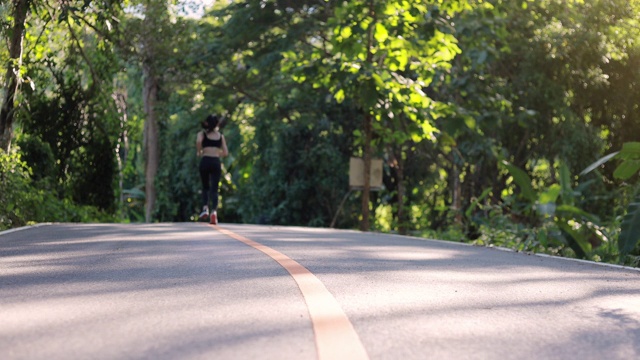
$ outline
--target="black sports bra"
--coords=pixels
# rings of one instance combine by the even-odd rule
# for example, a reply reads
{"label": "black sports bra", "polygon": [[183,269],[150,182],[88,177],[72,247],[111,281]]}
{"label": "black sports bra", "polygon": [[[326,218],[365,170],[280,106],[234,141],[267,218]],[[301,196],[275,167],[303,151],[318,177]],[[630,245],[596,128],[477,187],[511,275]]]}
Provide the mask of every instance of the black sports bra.
{"label": "black sports bra", "polygon": [[207,137],[206,133],[203,132],[204,137],[202,141],[202,147],[204,148],[209,147],[222,148],[222,134],[220,134],[220,138],[216,140],[211,139]]}

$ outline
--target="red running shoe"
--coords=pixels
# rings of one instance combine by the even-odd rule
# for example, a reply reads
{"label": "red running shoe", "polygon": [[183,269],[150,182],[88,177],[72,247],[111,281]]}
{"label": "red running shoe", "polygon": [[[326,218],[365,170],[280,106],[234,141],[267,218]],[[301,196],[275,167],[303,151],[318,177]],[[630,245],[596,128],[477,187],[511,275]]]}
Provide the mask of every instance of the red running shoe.
{"label": "red running shoe", "polygon": [[217,214],[214,210],[210,215],[210,224],[212,224],[217,225],[218,223],[217,218]]}

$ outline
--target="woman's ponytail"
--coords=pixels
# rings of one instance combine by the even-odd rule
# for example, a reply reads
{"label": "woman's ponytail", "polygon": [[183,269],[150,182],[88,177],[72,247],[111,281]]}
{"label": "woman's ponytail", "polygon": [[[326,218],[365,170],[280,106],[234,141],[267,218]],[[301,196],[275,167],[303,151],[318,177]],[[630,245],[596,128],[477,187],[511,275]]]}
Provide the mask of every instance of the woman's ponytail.
{"label": "woman's ponytail", "polygon": [[206,132],[210,132],[214,130],[219,124],[219,118],[215,115],[211,114],[201,123],[202,127]]}

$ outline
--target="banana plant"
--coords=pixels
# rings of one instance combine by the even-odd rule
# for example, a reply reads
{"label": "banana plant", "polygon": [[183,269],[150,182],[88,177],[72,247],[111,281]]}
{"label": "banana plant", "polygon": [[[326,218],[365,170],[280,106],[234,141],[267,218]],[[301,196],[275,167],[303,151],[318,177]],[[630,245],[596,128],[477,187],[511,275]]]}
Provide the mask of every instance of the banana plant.
{"label": "banana plant", "polygon": [[632,251],[633,251],[636,245],[640,240],[640,195],[636,196],[635,200],[629,204],[626,215],[625,215],[621,224],[621,231],[618,239],[618,243],[621,259]]}
{"label": "banana plant", "polygon": [[[587,174],[612,159],[622,160],[613,173],[614,177],[623,180],[627,180],[640,172],[640,142],[629,142],[623,144],[622,150],[606,155],[583,170],[580,175]],[[629,205],[625,215],[621,224],[621,229],[618,241],[618,248],[620,252],[620,261],[634,249],[640,240],[640,193]]]}
{"label": "banana plant", "polygon": [[531,178],[525,171],[503,159],[501,164],[510,174],[516,184],[520,188],[522,197],[527,201],[535,216],[540,217],[546,221],[550,220],[554,222],[563,235],[567,245],[581,258],[586,258],[591,251],[593,246],[590,240],[595,239],[599,242],[608,242],[610,238],[605,229],[599,225],[600,221],[598,217],[575,206],[575,196],[577,192],[572,188],[570,171],[564,162],[560,161],[559,166],[559,182],[542,189],[534,189]]}

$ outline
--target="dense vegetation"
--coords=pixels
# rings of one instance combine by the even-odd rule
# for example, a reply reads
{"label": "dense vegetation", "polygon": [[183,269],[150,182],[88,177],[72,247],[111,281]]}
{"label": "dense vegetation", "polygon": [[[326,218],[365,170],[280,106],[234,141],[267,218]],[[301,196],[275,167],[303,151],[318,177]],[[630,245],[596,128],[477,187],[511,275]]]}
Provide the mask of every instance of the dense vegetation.
{"label": "dense vegetation", "polygon": [[[640,2],[635,0],[452,0],[448,1],[356,0],[259,0],[217,1],[201,15],[190,14],[199,1],[87,0],[51,1],[14,0],[0,3],[2,39],[2,111],[0,115],[0,230],[43,221],[195,221],[200,189],[194,143],[200,121],[210,113],[220,114],[231,155],[223,161],[220,219],[235,222],[350,228],[416,235],[639,266],[640,204],[638,177],[640,161]],[[384,159],[383,190],[377,191],[350,191],[348,179],[349,157],[364,157],[366,170],[374,157]]]}

